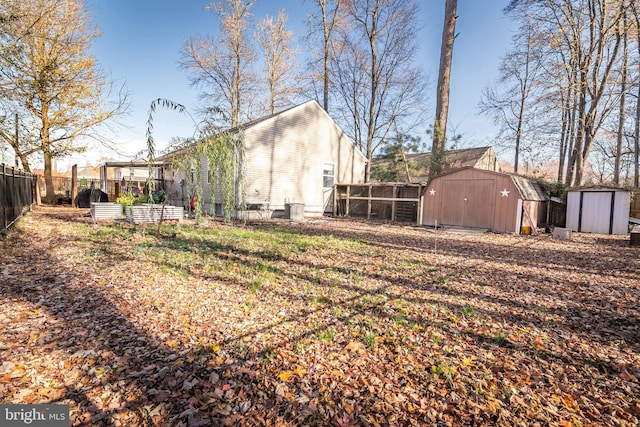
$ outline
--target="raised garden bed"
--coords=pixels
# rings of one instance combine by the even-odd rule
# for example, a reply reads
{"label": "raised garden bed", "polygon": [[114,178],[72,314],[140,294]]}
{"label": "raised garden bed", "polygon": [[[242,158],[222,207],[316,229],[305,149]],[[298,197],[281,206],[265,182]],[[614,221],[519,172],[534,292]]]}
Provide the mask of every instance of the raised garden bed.
{"label": "raised garden bed", "polygon": [[94,220],[107,219],[119,219],[123,217],[123,209],[122,205],[114,202],[91,202],[90,209],[91,215]]}
{"label": "raised garden bed", "polygon": [[[184,209],[180,207],[168,205],[163,206],[160,204],[142,204],[125,207],[125,213],[127,222],[135,224],[150,223],[157,223],[161,219],[169,221],[181,221],[184,217]],[[164,214],[162,212],[164,207]]]}

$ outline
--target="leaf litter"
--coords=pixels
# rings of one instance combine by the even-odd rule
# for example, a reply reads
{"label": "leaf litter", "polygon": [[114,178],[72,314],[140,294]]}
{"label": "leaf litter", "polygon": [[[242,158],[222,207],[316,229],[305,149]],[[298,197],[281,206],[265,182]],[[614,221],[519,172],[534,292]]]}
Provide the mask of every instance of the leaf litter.
{"label": "leaf litter", "polygon": [[0,402],[5,403],[69,403],[73,425],[160,426],[248,425],[286,426],[301,425],[365,426],[408,425],[534,425],[547,426],[638,425],[640,418],[640,288],[639,252],[622,237],[576,234],[571,242],[554,241],[549,235],[527,236],[434,232],[418,227],[337,219],[321,219],[298,223],[275,221],[232,226],[212,221],[206,228],[186,224],[166,226],[160,237],[153,230],[117,222],[89,223],[80,210],[46,206],[26,215],[0,244]]}

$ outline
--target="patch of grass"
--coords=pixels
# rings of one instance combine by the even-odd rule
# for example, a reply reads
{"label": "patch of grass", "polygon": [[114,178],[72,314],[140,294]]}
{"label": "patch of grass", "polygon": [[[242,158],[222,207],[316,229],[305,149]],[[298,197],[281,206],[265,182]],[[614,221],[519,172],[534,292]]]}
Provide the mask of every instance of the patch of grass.
{"label": "patch of grass", "polygon": [[501,347],[505,347],[507,344],[508,343],[507,338],[504,332],[500,331],[493,339],[493,342],[499,346]]}
{"label": "patch of grass", "polygon": [[218,345],[205,344],[201,344],[197,347],[195,352],[196,356],[209,356],[215,353],[219,347]]}
{"label": "patch of grass", "polygon": [[433,374],[445,380],[448,385],[453,385],[453,379],[455,372],[453,368],[448,366],[446,363],[441,362],[437,362],[432,366],[431,370]]}
{"label": "patch of grass", "polygon": [[450,279],[448,276],[445,276],[438,278],[438,283],[442,285],[445,285],[449,283]]}
{"label": "patch of grass", "polygon": [[356,306],[362,308],[368,306],[370,303],[371,305],[372,300],[371,296],[367,295],[366,295],[363,297],[358,301],[357,300]]}
{"label": "patch of grass", "polygon": [[261,289],[263,285],[263,281],[260,279],[255,279],[251,281],[250,284],[249,288],[251,292],[256,293]]}
{"label": "patch of grass", "polygon": [[313,306],[314,305],[323,304],[331,305],[333,302],[329,297],[324,296],[319,296],[321,297],[314,297],[311,302]]}
{"label": "patch of grass", "polygon": [[261,353],[262,357],[262,361],[263,365],[267,365],[271,364],[276,355],[276,353],[272,346],[268,344],[266,344],[260,353]]}
{"label": "patch of grass", "polygon": [[473,306],[466,304],[462,309],[462,313],[465,318],[468,319],[474,318],[477,315]]}
{"label": "patch of grass", "polygon": [[409,322],[404,314],[401,314],[393,316],[393,320],[396,325],[406,326],[410,323]]}
{"label": "patch of grass", "polygon": [[241,359],[245,359],[249,354],[250,349],[248,344],[246,343],[235,343],[233,346],[233,351],[236,356]]}
{"label": "patch of grass", "polygon": [[320,340],[331,342],[333,342],[335,338],[335,333],[332,329],[327,329],[325,330],[318,331],[317,336]]}
{"label": "patch of grass", "polygon": [[485,392],[480,381],[478,380],[476,380],[476,382],[473,388],[469,390],[469,392],[474,394],[477,396],[481,396],[485,395]]}
{"label": "patch of grass", "polygon": [[367,333],[363,338],[363,343],[368,347],[371,349],[374,349],[376,345],[376,341],[377,335],[373,333]]}

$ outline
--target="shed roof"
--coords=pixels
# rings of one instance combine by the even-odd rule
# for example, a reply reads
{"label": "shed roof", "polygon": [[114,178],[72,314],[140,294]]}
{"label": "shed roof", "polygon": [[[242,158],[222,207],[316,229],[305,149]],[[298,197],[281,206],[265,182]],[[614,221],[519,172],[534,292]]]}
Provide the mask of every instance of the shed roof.
{"label": "shed roof", "polygon": [[539,183],[531,178],[511,173],[499,172],[481,169],[477,169],[470,166],[445,172],[433,178],[433,180],[458,173],[461,171],[469,169],[473,169],[480,173],[489,174],[497,176],[506,176],[510,177],[514,185],[518,191],[522,199],[528,201],[547,201],[549,198],[544,191]]}
{"label": "shed roof", "polygon": [[622,187],[610,185],[604,185],[600,184],[596,185],[577,187],[573,187],[567,190],[569,192],[592,191],[606,191],[627,192],[631,191]]}
{"label": "shed roof", "polygon": [[531,179],[522,176],[516,175],[511,175],[512,180],[514,184],[519,191],[523,199],[523,200],[536,201],[545,201],[549,200],[548,196],[545,193],[539,183]]}

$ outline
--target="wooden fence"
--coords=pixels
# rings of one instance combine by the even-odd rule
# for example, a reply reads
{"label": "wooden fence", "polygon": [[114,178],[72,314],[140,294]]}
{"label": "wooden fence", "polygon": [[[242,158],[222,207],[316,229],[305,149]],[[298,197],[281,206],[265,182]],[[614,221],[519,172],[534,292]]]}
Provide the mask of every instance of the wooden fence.
{"label": "wooden fence", "polygon": [[369,183],[367,184],[335,184],[334,189],[334,216],[362,217],[403,222],[418,222],[419,218],[421,194],[427,184],[421,183]]}
{"label": "wooden fence", "polygon": [[37,176],[30,173],[21,171],[0,163],[0,232],[4,232],[27,210],[36,202],[36,184]]}

